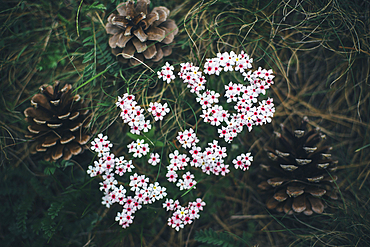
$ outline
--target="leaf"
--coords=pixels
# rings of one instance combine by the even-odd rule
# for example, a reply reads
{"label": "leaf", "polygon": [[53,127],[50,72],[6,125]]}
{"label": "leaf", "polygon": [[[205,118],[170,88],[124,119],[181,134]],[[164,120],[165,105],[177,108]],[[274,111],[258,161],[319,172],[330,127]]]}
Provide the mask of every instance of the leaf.
{"label": "leaf", "polygon": [[69,166],[74,166],[74,163],[70,161],[66,160],[62,160],[61,163],[61,167],[65,168]]}
{"label": "leaf", "polygon": [[108,107],[112,106],[112,104],[110,103],[105,103],[99,102],[97,105]]}
{"label": "leaf", "polygon": [[[85,43],[94,39],[92,38],[94,37],[90,36],[86,38],[81,42],[83,43]],[[84,44],[84,45],[85,45],[86,44]]]}
{"label": "leaf", "polygon": [[88,71],[93,69],[94,68],[94,64],[90,64],[86,66],[84,70],[84,73]]}
{"label": "leaf", "polygon": [[44,170],[44,174],[46,175],[50,175],[54,174],[54,173],[56,169],[56,167],[46,167]]}
{"label": "leaf", "polygon": [[50,219],[54,219],[57,215],[58,216],[59,211],[64,207],[63,203],[55,202],[53,202],[48,210],[48,215],[52,218]]}
{"label": "leaf", "polygon": [[28,211],[31,211],[35,196],[33,195],[30,196],[25,198],[18,206],[18,208],[16,218],[17,228],[18,228],[20,232],[25,233],[27,228],[26,222],[28,217]]}
{"label": "leaf", "polygon": [[354,151],[357,152],[358,152],[362,150],[362,149],[366,149],[364,148],[370,147],[370,144],[368,144]]}
{"label": "leaf", "polygon": [[83,6],[82,11],[100,10],[106,10],[106,9],[105,5],[98,2],[94,2],[94,3],[88,6]]}
{"label": "leaf", "polygon": [[94,58],[94,49],[90,50],[89,52],[85,53],[84,57],[84,61],[83,59],[82,63],[86,63],[90,61]]}

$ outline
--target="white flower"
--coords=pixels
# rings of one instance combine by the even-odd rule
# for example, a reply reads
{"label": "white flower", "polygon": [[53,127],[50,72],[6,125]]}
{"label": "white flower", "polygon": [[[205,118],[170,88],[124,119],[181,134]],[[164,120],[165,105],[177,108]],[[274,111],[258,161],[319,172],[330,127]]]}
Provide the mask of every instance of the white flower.
{"label": "white flower", "polygon": [[159,157],[160,157],[158,153],[151,153],[150,156],[150,160],[149,158],[148,163],[154,166],[156,166],[160,161]]}

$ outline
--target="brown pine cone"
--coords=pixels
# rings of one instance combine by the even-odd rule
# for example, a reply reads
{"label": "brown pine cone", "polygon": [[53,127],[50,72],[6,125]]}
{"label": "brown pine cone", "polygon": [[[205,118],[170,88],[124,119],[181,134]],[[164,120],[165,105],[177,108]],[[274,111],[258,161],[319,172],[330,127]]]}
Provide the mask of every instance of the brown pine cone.
{"label": "brown pine cone", "polygon": [[337,161],[333,160],[330,153],[331,147],[322,145],[323,134],[319,131],[307,125],[308,118],[304,118],[299,128],[291,132],[289,129],[282,125],[283,134],[277,133],[276,141],[273,146],[266,148],[267,154],[271,160],[260,166],[264,169],[262,176],[264,181],[257,186],[267,194],[267,208],[290,214],[303,212],[306,216],[314,213],[323,213],[325,205],[324,198],[337,199],[334,182],[338,177],[334,175],[330,175],[336,170]]}
{"label": "brown pine cone", "polygon": [[169,55],[173,52],[171,46],[163,46],[172,43],[175,35],[177,34],[178,30],[176,23],[172,19],[167,19],[170,12],[167,8],[162,6],[156,7],[148,14],[148,6],[150,2],[149,0],[138,0],[136,4],[132,0],[122,3],[117,6],[117,10],[119,14],[111,14],[108,18],[108,22],[106,25],[106,33],[114,35],[109,38],[109,44],[112,49],[112,53],[120,58],[119,60],[123,62],[130,62],[131,65],[136,65],[142,62],[148,63],[149,61],[156,62]]}
{"label": "brown pine cone", "polygon": [[31,100],[32,107],[27,108],[24,112],[26,120],[30,124],[28,127],[29,134],[26,135],[27,138],[32,138],[34,142],[30,149],[30,153],[43,152],[45,160],[51,161],[55,161],[61,158],[68,160],[74,155],[80,154],[83,150],[83,145],[87,143],[91,136],[86,133],[90,123],[91,117],[88,113],[87,105],[78,94],[72,96],[72,86],[68,83],[59,91],[60,84],[56,81],[54,87],[46,85],[40,87],[41,93],[34,95]]}

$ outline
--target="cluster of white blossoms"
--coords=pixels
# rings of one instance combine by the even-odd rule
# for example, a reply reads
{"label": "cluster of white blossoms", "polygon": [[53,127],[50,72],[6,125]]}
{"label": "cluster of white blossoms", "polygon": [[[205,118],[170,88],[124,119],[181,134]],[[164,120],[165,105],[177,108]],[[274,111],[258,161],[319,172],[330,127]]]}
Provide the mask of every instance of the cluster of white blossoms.
{"label": "cluster of white blossoms", "polygon": [[131,153],[133,153],[133,157],[137,158],[141,158],[144,154],[144,157],[150,150],[149,145],[145,143],[144,144],[144,140],[136,139],[138,140],[134,141],[127,146],[129,150],[128,152]]}
{"label": "cluster of white blossoms", "polygon": [[212,173],[215,175],[220,175],[224,176],[231,171],[228,169],[229,165],[225,164],[223,159],[227,157],[226,147],[222,147],[218,145],[218,141],[214,140],[212,143],[208,143],[208,148],[207,146],[203,152],[200,147],[195,146],[189,151],[192,156],[192,159],[190,163],[191,166],[197,167],[201,168],[203,172],[209,175]]}
{"label": "cluster of white blossoms", "polygon": [[[118,96],[118,99],[116,103],[117,107],[121,107],[121,113],[120,115],[124,122],[128,124],[131,128],[130,132],[134,134],[140,135],[141,131],[148,132],[151,128],[150,120],[146,120],[144,114],[144,109],[140,106],[139,106],[135,100],[135,96],[125,93],[122,97]],[[149,106],[147,110],[148,112],[152,113],[155,121],[163,120],[163,118],[166,114],[170,112],[170,110],[166,103],[162,104],[158,102],[150,102]]]}
{"label": "cluster of white blossoms", "polygon": [[178,132],[178,134],[177,139],[182,146],[186,149],[187,148],[192,148],[190,147],[197,145],[195,144],[199,142],[199,140],[196,136],[193,129],[188,129],[190,130],[186,130],[183,132]]}
{"label": "cluster of white blossoms", "polygon": [[162,79],[168,83],[172,82],[170,81],[174,79],[175,79],[175,75],[173,73],[174,67],[167,62],[166,63],[162,68],[160,72],[159,70],[157,73],[159,79]]}
{"label": "cluster of white blossoms", "polygon": [[135,96],[125,93],[122,97],[118,96],[118,100],[116,103],[117,107],[121,107],[121,118],[123,119],[124,123],[128,123],[131,129],[130,131],[131,133],[139,135],[141,131],[148,132],[151,128],[150,121],[145,119],[143,112],[145,110],[140,107],[135,100]]}
{"label": "cluster of white blossoms", "polygon": [[[133,223],[134,213],[138,210],[142,208],[142,205],[150,204],[158,200],[162,199],[167,196],[166,188],[160,186],[158,182],[153,183],[149,183],[149,178],[145,177],[145,175],[139,175],[136,173],[130,176],[130,190],[134,192],[134,195],[130,196],[126,195],[126,190],[122,184],[115,178],[115,174],[122,176],[127,172],[131,172],[134,167],[131,160],[126,160],[123,156],[115,158],[114,154],[109,152],[112,145],[106,136],[99,134],[91,143],[91,150],[95,151],[98,154],[99,160],[94,162],[94,166],[89,166],[87,172],[92,178],[99,175],[104,179],[100,184],[100,189],[105,194],[102,198],[102,204],[108,208],[115,203],[122,205],[122,211],[117,213],[115,220],[124,228],[126,228]],[[138,140],[128,146],[133,145],[132,150],[134,150],[134,156],[144,155],[150,150],[142,140]],[[156,156],[155,154],[151,154],[151,157]]]}
{"label": "cluster of white blossoms", "polygon": [[231,52],[218,53],[216,58],[207,59],[204,68],[204,73],[210,75],[214,74],[219,75],[219,71],[238,71],[244,76],[244,80],[249,82],[249,85],[244,85],[240,83],[235,83],[231,82],[225,86],[225,93],[224,95],[227,99],[227,103],[235,102],[234,109],[237,111],[233,113],[217,104],[219,95],[220,94],[207,90],[203,93],[197,92],[197,100],[203,108],[201,117],[207,122],[213,125],[220,126],[218,130],[219,137],[230,143],[243,129],[243,126],[247,126],[248,130],[251,131],[253,126],[266,124],[271,122],[275,110],[272,97],[266,100],[258,101],[258,96],[267,94],[265,93],[273,83],[274,76],[272,70],[268,70],[260,68],[255,71],[249,70],[252,66],[253,59],[243,52],[238,54]]}
{"label": "cluster of white blossoms", "polygon": [[183,80],[184,83],[187,83],[187,87],[190,88],[191,93],[197,93],[205,89],[205,86],[206,80],[201,71],[199,71],[199,67],[195,66],[191,63],[187,62],[188,63],[182,63],[180,64],[181,66],[179,74],[178,72],[179,77]]}
{"label": "cluster of white blossoms", "polygon": [[253,156],[251,156],[251,153],[245,153],[247,154],[242,154],[238,156],[232,161],[234,165],[235,169],[240,169],[244,171],[248,170],[250,166],[252,161],[253,161]]}
{"label": "cluster of white blossoms", "polygon": [[[178,75],[196,96],[196,101],[201,105],[202,111],[201,116],[205,122],[218,127],[219,137],[230,143],[246,126],[250,132],[254,126],[270,123],[275,111],[272,98],[259,99],[273,83],[273,71],[259,68],[255,71],[251,71],[253,59],[243,52],[239,54],[232,52],[218,53],[216,58],[206,59],[203,70],[191,63],[182,63]],[[88,167],[87,173],[92,177],[99,175],[104,179],[100,184],[100,190],[104,192],[102,204],[109,208],[114,203],[122,204],[122,211],[117,213],[116,219],[123,228],[128,227],[133,221],[135,212],[143,207],[141,205],[150,204],[167,196],[166,188],[160,186],[158,182],[150,183],[148,177],[136,173],[130,176],[129,186],[134,195],[127,196],[125,187],[115,179],[115,175],[122,176],[135,168],[131,160],[127,160],[122,156],[117,158],[109,151],[112,146],[106,136],[100,134],[91,143],[91,149],[98,154],[99,160],[92,165]],[[226,147],[219,146],[218,140],[214,140],[203,149],[198,146],[199,140],[191,127],[179,132],[176,138],[183,148],[188,150],[188,154],[181,154],[178,149],[169,154],[166,177],[168,181],[173,183],[181,190],[196,189],[197,182],[194,175],[189,171],[185,171],[187,166],[201,169],[204,173],[224,176],[230,172],[229,165],[224,163],[227,153]],[[150,121],[144,118],[144,109],[139,106],[135,100],[135,96],[126,93],[122,97],[118,97],[117,106],[121,108],[121,117],[131,128],[130,132],[139,135],[143,132],[148,132],[151,127]],[[193,202],[189,202],[187,207],[181,206],[178,200],[166,199],[163,207],[174,212],[168,220],[168,225],[176,229],[177,231],[200,217],[199,213],[205,204],[200,197]],[[206,88],[205,74],[219,76],[222,71],[236,71],[241,73],[247,83],[235,83],[231,82],[224,86],[226,102],[235,104],[229,109],[225,109],[219,103],[221,94]],[[161,159],[158,153],[150,153],[149,145],[145,143],[143,139],[138,139],[127,146],[129,153],[133,153],[133,158],[140,158],[149,154],[148,163],[154,166],[160,163]],[[152,114],[155,121],[163,120],[164,116],[170,111],[166,103],[151,102],[148,107],[147,111]],[[248,170],[253,159],[250,152],[237,156],[232,162],[235,169]],[[167,62],[157,74],[159,78],[168,83],[175,78],[173,66]]]}
{"label": "cluster of white blossoms", "polygon": [[151,112],[154,117],[155,121],[162,120],[165,115],[170,112],[170,110],[167,105],[167,103],[162,104],[157,102],[151,102],[149,105],[148,112]]}
{"label": "cluster of white blossoms", "polygon": [[[178,179],[179,175],[179,171],[183,171],[187,167],[190,162],[191,167],[199,168],[208,175],[212,173],[215,175],[220,175],[224,176],[231,171],[228,169],[229,165],[225,164],[224,160],[227,156],[226,147],[222,147],[218,145],[218,141],[214,140],[212,143],[208,143],[208,147],[206,147],[204,151],[193,142],[189,151],[191,155],[191,159],[185,154],[180,154],[178,150],[176,150],[172,153],[169,154],[170,163],[167,167],[167,172],[166,176],[168,181],[176,184],[177,188],[178,186],[180,190],[187,190],[191,188],[196,189],[195,185],[198,183],[194,179],[194,175],[188,171],[182,174],[182,178]],[[182,131],[180,136],[183,136]]]}
{"label": "cluster of white blossoms", "polygon": [[258,96],[267,94],[265,93],[273,83],[274,76],[272,70],[268,70],[260,68],[255,71],[251,71],[253,59],[242,51],[239,55],[232,51],[230,52],[218,53],[216,58],[205,59],[203,74],[214,75],[219,75],[221,71],[227,72],[230,71],[238,71],[244,76],[244,80],[249,82],[249,85],[245,85],[231,82],[225,86],[225,93],[224,95],[227,99],[227,103],[235,102],[234,111],[230,112],[231,109],[223,109],[222,105],[218,105],[220,94],[211,90],[207,90],[205,84],[206,80],[199,67],[195,66],[191,63],[182,63],[179,75],[183,82],[187,84],[191,92],[196,94],[196,99],[202,107],[202,118],[206,122],[216,126],[220,126],[218,130],[219,136],[229,143],[242,131],[245,125],[250,132],[254,126],[266,124],[271,122],[275,110],[272,97],[258,102]]}
{"label": "cluster of white blossoms", "polygon": [[185,155],[187,154],[179,154],[179,150],[175,150],[174,152],[169,154],[170,163],[167,167],[167,172],[166,176],[168,181],[173,183],[177,182],[175,186],[178,186],[180,190],[187,190],[193,187],[195,189],[196,182],[194,179],[194,175],[189,172],[189,171],[182,175],[182,180],[181,177],[178,181],[178,176],[177,171],[185,170],[185,167],[188,166],[188,163],[190,159]]}
{"label": "cluster of white blossoms", "polygon": [[190,224],[196,219],[200,218],[199,212],[203,210],[203,206],[207,205],[206,204],[201,198],[197,198],[195,202],[189,202],[187,207],[183,207],[179,205],[179,200],[168,199],[167,198],[165,203],[163,203],[163,208],[164,208],[168,211],[173,211],[173,212],[172,216],[168,219],[168,225],[178,231],[182,228],[184,228],[185,225]]}

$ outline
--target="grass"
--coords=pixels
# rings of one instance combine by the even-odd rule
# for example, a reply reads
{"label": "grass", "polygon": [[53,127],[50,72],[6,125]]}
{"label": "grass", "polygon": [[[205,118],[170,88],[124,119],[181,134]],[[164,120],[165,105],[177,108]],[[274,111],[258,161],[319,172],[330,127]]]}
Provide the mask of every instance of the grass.
{"label": "grass", "polygon": [[[124,231],[113,220],[118,207],[107,209],[100,206],[99,179],[93,180],[86,176],[87,166],[95,159],[89,150],[72,159],[71,163],[56,164],[43,162],[41,155],[29,155],[23,111],[30,106],[30,100],[42,84],[51,84],[56,80],[72,84],[78,94],[91,102],[89,106],[94,115],[94,132],[107,134],[115,145],[114,154],[129,156],[124,148],[133,140],[127,135],[128,126],[124,125],[114,104],[118,95],[128,92],[136,95],[139,104],[146,106],[153,101],[167,102],[171,107],[171,114],[156,127],[154,139],[165,143],[165,148],[157,147],[157,151],[165,157],[180,145],[174,141],[177,131],[192,127],[197,128],[198,137],[204,145],[217,137],[216,131],[199,120],[200,109],[192,95],[182,82],[167,84],[158,80],[156,74],[164,62],[148,67],[130,68],[117,62],[108,49],[104,25],[117,4],[107,0],[78,2],[72,1],[40,1],[35,2],[17,1],[3,1],[3,8],[0,12],[1,26],[0,54],[1,126],[0,144],[1,150],[1,195],[6,198],[6,203],[0,207],[1,217],[0,236],[5,246],[28,246],[49,244],[53,246],[200,246],[195,239],[196,232],[212,228],[220,237],[224,231],[232,233],[236,247],[240,237],[252,246],[369,246],[370,224],[367,216],[369,207],[369,114],[370,2],[341,0],[323,1],[314,0],[296,1],[194,1],[169,1],[153,0],[150,6],[167,6],[179,28],[171,56],[164,59],[175,66],[187,61],[200,65],[218,52],[245,50],[254,60],[254,67],[272,68],[276,76],[275,83],[270,92],[276,106],[276,112],[272,124],[254,130],[250,133],[243,131],[228,149],[230,162],[241,150],[254,153],[255,161],[249,173],[234,171],[226,177],[205,176],[199,186],[181,199],[184,203],[197,197],[204,197],[207,205],[200,219],[180,232],[176,232],[166,225],[167,214],[156,204],[136,214],[135,223]],[[263,147],[279,124],[293,116],[308,116],[312,125],[327,135],[326,142],[333,147],[332,153],[338,161],[337,185],[342,197],[329,203],[324,215],[314,215],[310,217],[282,215],[264,208],[264,197],[257,192],[256,170],[264,155]],[[236,79],[226,73],[208,80],[210,88],[221,92],[224,84]],[[137,160],[137,172],[145,174],[153,181],[157,178],[157,170]],[[182,195],[169,185],[170,192]],[[195,173],[196,177],[202,178],[202,174]]]}

